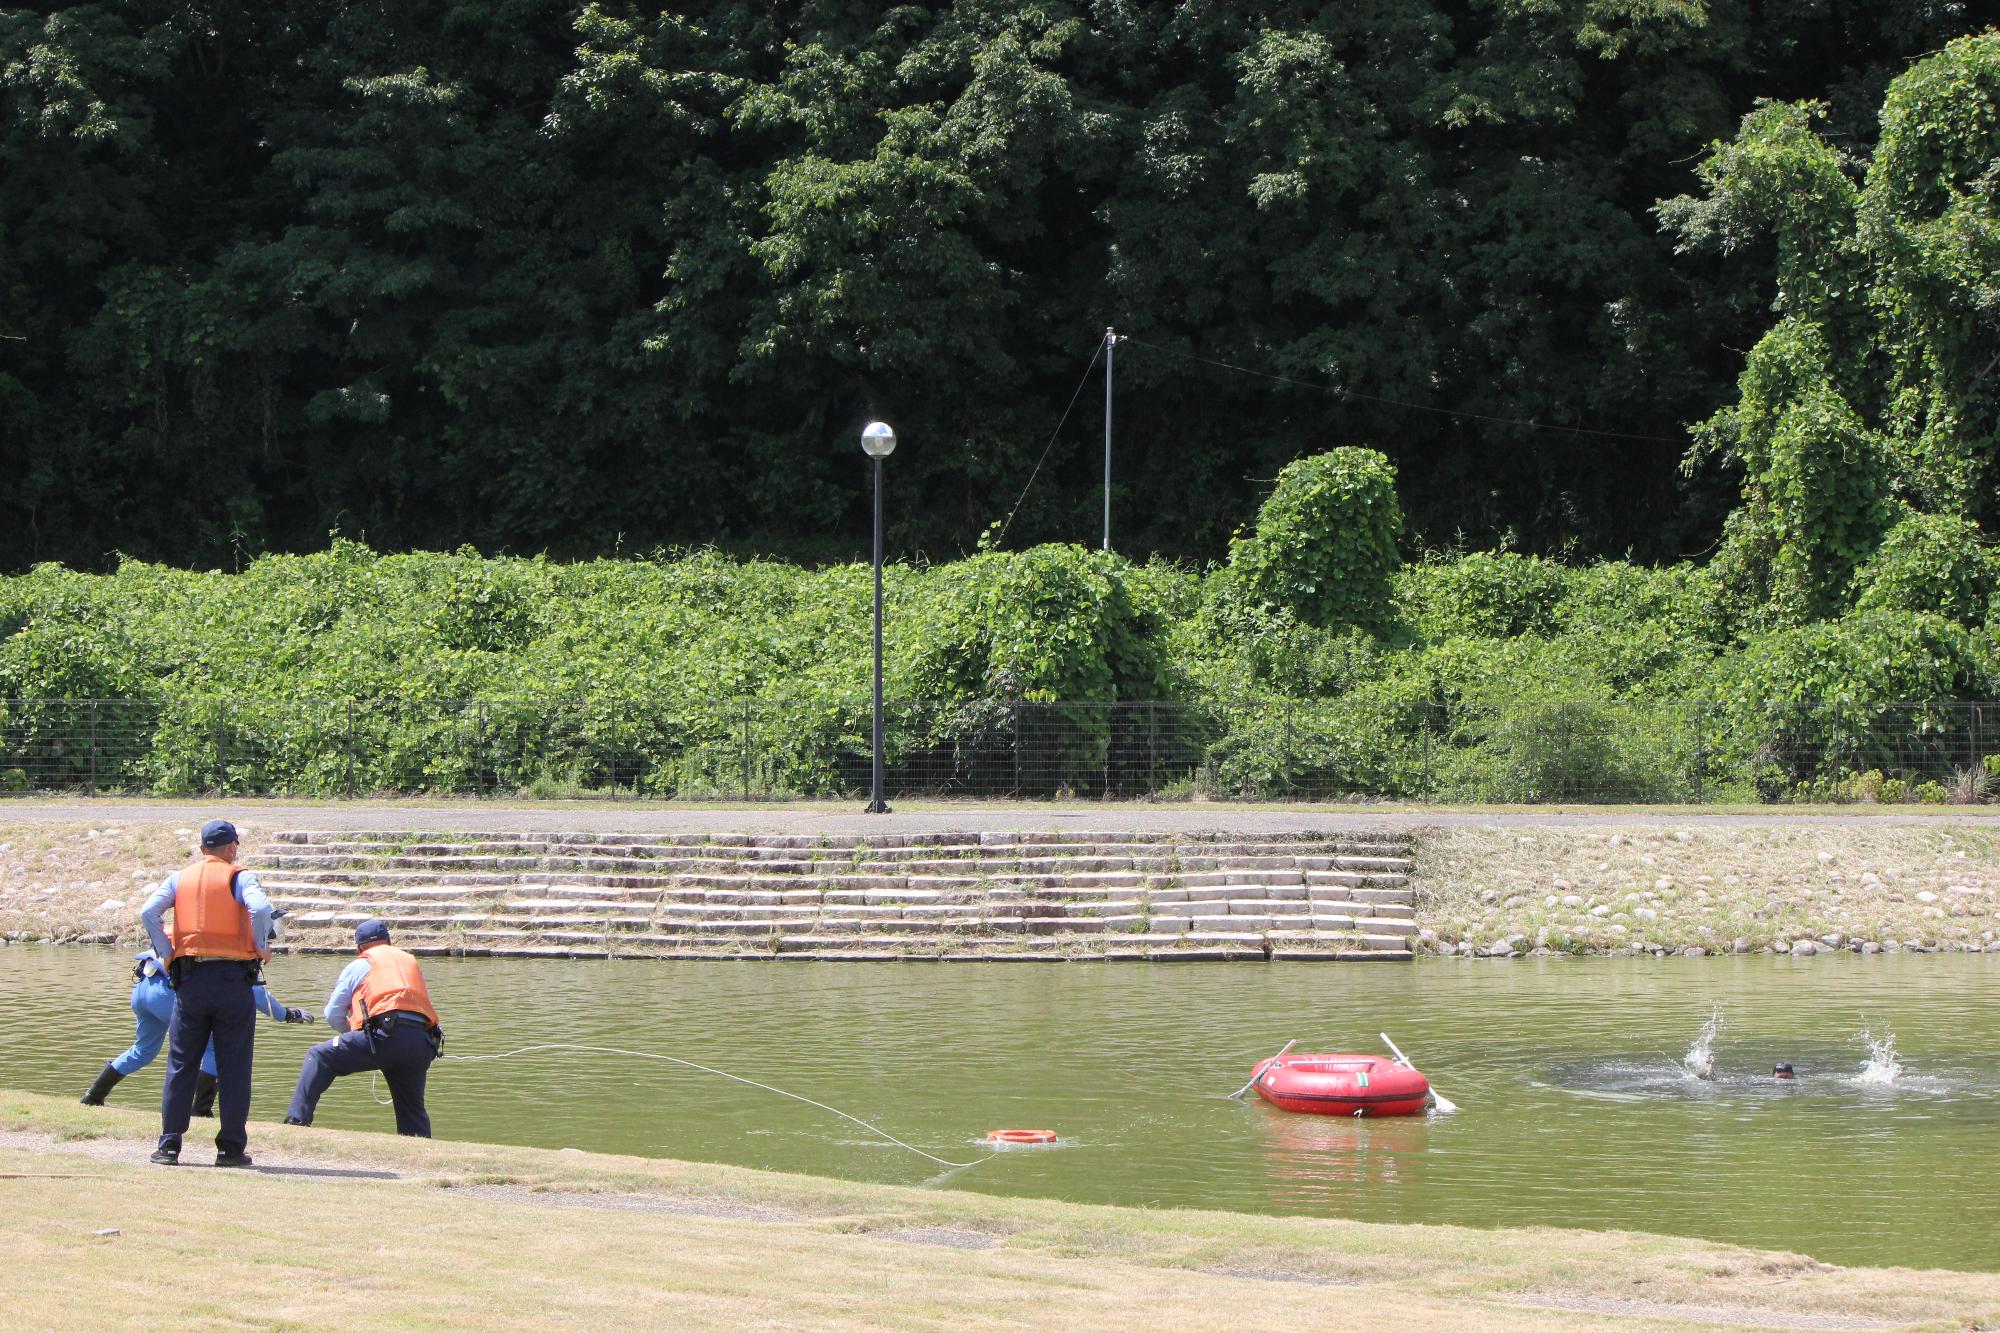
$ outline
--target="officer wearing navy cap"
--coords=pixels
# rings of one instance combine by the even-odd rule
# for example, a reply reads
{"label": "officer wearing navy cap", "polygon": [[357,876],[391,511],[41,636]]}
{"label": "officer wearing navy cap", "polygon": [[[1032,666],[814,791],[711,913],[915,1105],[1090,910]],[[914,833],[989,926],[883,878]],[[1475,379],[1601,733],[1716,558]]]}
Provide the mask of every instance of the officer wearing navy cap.
{"label": "officer wearing navy cap", "polygon": [[[151,1162],[176,1166],[190,1118],[203,1051],[213,1041],[218,1101],[217,1166],[250,1167],[253,1161],[246,1152],[256,1006],[253,990],[260,980],[260,964],[269,957],[271,906],[256,876],[235,862],[241,838],[232,823],[218,819],[202,825],[198,860],[166,877],[144,904],[140,915],[158,957],[163,958],[176,996],[169,1031],[169,1064],[162,1096],[162,1131]],[[163,917],[171,911],[172,927],[163,926]]]}
{"label": "officer wearing navy cap", "polygon": [[357,957],[340,974],[325,1010],[326,1022],[339,1035],[310,1049],[305,1056],[285,1123],[310,1126],[319,1100],[338,1076],[367,1071],[380,1071],[390,1090],[399,1135],[430,1138],[431,1126],[424,1101],[428,1070],[441,1048],[442,1030],[416,957],[392,945],[388,925],[377,918],[360,923],[355,930]]}

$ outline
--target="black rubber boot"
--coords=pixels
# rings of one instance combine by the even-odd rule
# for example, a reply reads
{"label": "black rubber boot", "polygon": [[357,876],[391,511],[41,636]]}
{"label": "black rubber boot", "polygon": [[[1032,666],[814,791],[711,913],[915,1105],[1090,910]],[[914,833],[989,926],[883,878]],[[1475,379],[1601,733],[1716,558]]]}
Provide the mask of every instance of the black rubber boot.
{"label": "black rubber boot", "polygon": [[94,1083],[81,1099],[81,1104],[93,1106],[103,1105],[110,1092],[125,1077],[108,1063],[97,1077]]}
{"label": "black rubber boot", "polygon": [[197,1074],[193,1099],[191,1107],[191,1115],[198,1117],[213,1117],[217,1086],[216,1076],[201,1072]]}

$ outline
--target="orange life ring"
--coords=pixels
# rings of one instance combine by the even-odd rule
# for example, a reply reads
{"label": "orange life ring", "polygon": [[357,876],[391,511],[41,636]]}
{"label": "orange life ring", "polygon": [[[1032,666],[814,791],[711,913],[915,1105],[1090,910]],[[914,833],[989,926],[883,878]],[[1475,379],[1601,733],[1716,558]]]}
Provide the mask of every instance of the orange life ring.
{"label": "orange life ring", "polygon": [[1058,1137],[1055,1131],[1046,1129],[996,1129],[988,1132],[987,1141],[1012,1144],[1050,1144],[1056,1142]]}

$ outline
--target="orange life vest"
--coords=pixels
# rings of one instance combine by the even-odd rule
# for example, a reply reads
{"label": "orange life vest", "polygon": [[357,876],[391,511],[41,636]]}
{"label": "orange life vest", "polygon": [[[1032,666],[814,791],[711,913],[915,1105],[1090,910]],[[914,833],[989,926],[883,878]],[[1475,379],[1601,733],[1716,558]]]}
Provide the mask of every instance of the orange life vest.
{"label": "orange life vest", "polygon": [[411,954],[385,943],[376,943],[362,951],[361,957],[369,963],[369,971],[352,997],[348,1017],[350,1029],[361,1029],[369,1019],[400,1011],[423,1015],[433,1027],[439,1023],[416,959]]}
{"label": "orange life vest", "polygon": [[204,854],[198,862],[178,872],[170,936],[171,957],[254,960],[257,956],[250,912],[233,894],[234,876],[243,868],[219,857]]}

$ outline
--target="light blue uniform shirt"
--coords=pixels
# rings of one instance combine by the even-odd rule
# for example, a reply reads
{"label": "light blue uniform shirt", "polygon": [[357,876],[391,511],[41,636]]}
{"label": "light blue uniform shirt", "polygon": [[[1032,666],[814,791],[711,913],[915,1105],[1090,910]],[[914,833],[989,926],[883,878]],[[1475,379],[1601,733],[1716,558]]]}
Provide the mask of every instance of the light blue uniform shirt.
{"label": "light blue uniform shirt", "polygon": [[338,978],[325,1010],[324,1016],[330,1028],[337,1033],[350,1031],[348,1016],[353,996],[369,973],[370,965],[365,956],[356,958],[346,966]]}
{"label": "light blue uniform shirt", "polygon": [[[129,1004],[135,1017],[135,1036],[132,1045],[109,1062],[118,1073],[128,1076],[147,1065],[157,1056],[169,1033],[175,995],[168,986],[155,954],[150,952],[136,956],[140,962],[152,961],[153,965],[134,983]],[[252,987],[252,998],[258,1009],[281,1022],[288,1010],[260,984]],[[202,1055],[202,1071],[213,1076],[216,1072],[212,1039]]]}
{"label": "light blue uniform shirt", "polygon": [[[271,905],[256,875],[244,869],[235,878],[232,895],[250,911],[254,946],[260,954],[267,949],[271,922]],[[178,888],[179,870],[167,875],[143,905],[140,915],[156,953],[163,958],[171,956],[171,943],[162,924],[163,915],[172,907]]]}

